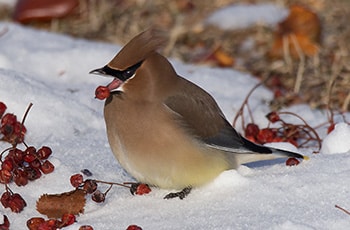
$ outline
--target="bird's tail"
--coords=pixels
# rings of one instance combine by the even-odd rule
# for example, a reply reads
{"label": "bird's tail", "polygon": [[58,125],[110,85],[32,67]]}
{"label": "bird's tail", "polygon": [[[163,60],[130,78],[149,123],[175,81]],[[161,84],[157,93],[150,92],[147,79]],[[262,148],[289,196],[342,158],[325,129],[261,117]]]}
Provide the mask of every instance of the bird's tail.
{"label": "bird's tail", "polygon": [[249,141],[244,138],[242,138],[245,143],[244,144],[244,150],[246,151],[242,151],[239,155],[241,155],[237,158],[236,158],[239,162],[237,163],[241,164],[259,161],[276,159],[279,158],[298,158],[302,159],[307,160],[310,158],[301,154],[290,151],[280,149],[276,148],[258,145],[253,143]]}

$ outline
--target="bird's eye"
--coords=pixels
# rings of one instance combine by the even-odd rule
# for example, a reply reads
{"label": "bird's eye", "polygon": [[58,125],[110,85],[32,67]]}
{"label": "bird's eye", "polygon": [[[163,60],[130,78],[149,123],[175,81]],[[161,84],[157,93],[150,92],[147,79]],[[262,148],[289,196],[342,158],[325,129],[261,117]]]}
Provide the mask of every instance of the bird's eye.
{"label": "bird's eye", "polygon": [[136,70],[135,68],[135,70],[131,69],[128,69],[124,71],[123,70],[122,74],[125,79],[127,79],[133,76]]}
{"label": "bird's eye", "polygon": [[135,73],[137,69],[141,66],[142,62],[142,61],[132,66],[121,72],[122,78],[126,80],[132,77]]}

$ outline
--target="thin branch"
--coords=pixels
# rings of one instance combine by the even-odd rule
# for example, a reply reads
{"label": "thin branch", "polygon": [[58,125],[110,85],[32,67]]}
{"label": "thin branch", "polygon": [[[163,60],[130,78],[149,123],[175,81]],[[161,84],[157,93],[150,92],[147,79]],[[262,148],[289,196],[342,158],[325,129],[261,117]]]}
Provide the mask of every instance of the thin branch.
{"label": "thin branch", "polygon": [[126,183],[121,184],[123,183],[109,182],[108,182],[100,180],[92,180],[95,181],[97,183],[101,183],[111,185],[116,185],[128,188],[130,188],[130,186],[126,185]]}
{"label": "thin branch", "polygon": [[295,49],[296,50],[300,60],[297,73],[296,79],[294,87],[294,93],[299,93],[305,69],[305,57],[303,52],[294,34],[292,34],[291,37],[291,39]]}
{"label": "thin branch", "polygon": [[341,109],[343,112],[347,111],[348,106],[349,108],[350,102],[350,91],[349,93],[346,97],[342,106]]}
{"label": "thin branch", "polygon": [[335,208],[337,208],[344,212],[345,213],[349,215],[350,215],[350,211],[347,210],[337,205],[335,205]]}
{"label": "thin branch", "polygon": [[287,66],[288,71],[291,75],[292,71],[292,64],[293,66],[292,59],[290,53],[289,44],[289,40],[288,36],[283,36],[283,54],[285,62]]}
{"label": "thin branch", "polygon": [[[240,108],[236,114],[236,115],[233,121],[233,127],[237,126],[236,125],[236,123],[239,117],[240,117],[241,115],[243,120],[243,116],[244,106],[248,104],[248,100],[251,95],[255,90],[257,88],[263,84],[266,80],[262,82],[261,82],[256,85],[251,89],[246,97],[243,102]],[[244,126],[243,127],[244,129]]]}
{"label": "thin branch", "polygon": [[317,132],[300,116],[294,113],[286,111],[282,111],[284,112],[278,112],[281,114],[287,114],[292,115],[298,118],[304,123],[305,127],[307,127],[314,135],[319,145],[319,150],[321,149],[321,145],[322,141]]}

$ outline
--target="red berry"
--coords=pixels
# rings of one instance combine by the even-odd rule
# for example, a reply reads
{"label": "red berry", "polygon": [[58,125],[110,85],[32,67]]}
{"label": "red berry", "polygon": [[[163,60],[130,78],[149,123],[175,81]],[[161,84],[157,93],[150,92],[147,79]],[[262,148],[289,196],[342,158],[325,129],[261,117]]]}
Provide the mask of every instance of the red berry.
{"label": "red berry", "polygon": [[96,190],[92,195],[91,197],[93,201],[97,202],[98,203],[104,202],[105,200],[105,194],[100,191],[101,190]]}
{"label": "red berry", "polygon": [[17,186],[25,186],[28,182],[28,176],[27,172],[23,171],[25,170],[20,169],[16,169],[14,172],[14,174],[13,179]]}
{"label": "red berry", "polygon": [[129,225],[126,230],[141,230],[143,229],[139,226],[135,225]]}
{"label": "red berry", "polygon": [[79,174],[75,174],[70,177],[70,182],[73,187],[75,187],[75,188],[80,186],[83,182],[83,175]]}
{"label": "red berry", "polygon": [[41,163],[40,160],[35,158],[33,161],[29,162],[30,167],[39,169],[41,167]]}
{"label": "red berry", "polygon": [[264,144],[264,143],[268,143],[272,142],[276,135],[276,134],[272,129],[268,128],[263,128],[265,129],[261,129],[258,134],[257,137],[258,142]]}
{"label": "red berry", "polygon": [[24,169],[28,176],[28,179],[32,181],[40,178],[42,174],[38,168],[26,167]]}
{"label": "red berry", "polygon": [[30,163],[36,160],[37,159],[35,155],[33,154],[25,154],[23,158],[25,162]]}
{"label": "red berry", "polygon": [[16,122],[16,124],[14,126],[14,131],[13,136],[12,138],[15,143],[21,143],[23,142],[26,131],[26,130],[25,126],[20,123],[21,122]]}
{"label": "red berry", "polygon": [[11,193],[9,191],[5,191],[2,195],[0,199],[1,203],[2,204],[4,208],[8,208],[9,206],[9,202],[11,197]]}
{"label": "red berry", "polygon": [[64,214],[62,217],[62,227],[68,226],[73,224],[76,220],[76,218],[74,214]]}
{"label": "red berry", "polygon": [[288,158],[286,162],[286,165],[289,166],[295,166],[299,164],[300,163],[298,159],[294,158]]}
{"label": "red berry", "polygon": [[4,140],[7,141],[7,139],[10,139],[10,137],[13,133],[14,127],[14,125],[9,124],[5,124],[0,127],[0,132],[5,136]]}
{"label": "red berry", "polygon": [[275,89],[273,93],[274,93],[274,98],[277,98],[275,99],[280,98],[283,96],[284,96],[285,93],[280,89]]}
{"label": "red berry", "polygon": [[58,229],[58,228],[60,224],[58,220],[52,219],[50,219],[43,222],[44,223],[39,224],[38,228],[35,230],[54,230]]}
{"label": "red berry", "polygon": [[40,168],[40,169],[44,174],[48,174],[54,171],[54,166],[49,160],[45,160],[42,164]]}
{"label": "red berry", "polygon": [[93,230],[93,227],[89,225],[82,225],[84,226],[80,226],[79,230]]}
{"label": "red berry", "polygon": [[2,102],[0,102],[0,119],[2,117],[7,108],[7,106]]}
{"label": "red berry", "polygon": [[9,125],[14,126],[17,121],[17,117],[13,114],[8,113],[4,115],[1,120],[1,126],[5,125],[5,124]]}
{"label": "red berry", "polygon": [[21,165],[23,163],[24,153],[22,150],[15,148],[10,150],[8,155],[7,156],[11,157],[17,165]]}
{"label": "red berry", "polygon": [[258,125],[251,123],[247,124],[247,125],[245,129],[245,134],[246,138],[248,136],[256,137],[258,134],[260,129],[259,129]]}
{"label": "red berry", "polygon": [[28,220],[27,221],[27,226],[29,230],[37,230],[40,225],[45,222],[45,219],[40,217],[34,217]]}
{"label": "red berry", "polygon": [[280,118],[277,112],[273,111],[275,112],[271,112],[266,115],[266,117],[270,122],[274,123],[281,120],[280,119]]}
{"label": "red berry", "polygon": [[14,167],[12,159],[7,158],[7,159],[4,160],[1,166],[1,169],[9,171],[12,171]]}
{"label": "red berry", "polygon": [[146,184],[142,184],[142,183],[138,185],[136,189],[135,194],[140,195],[142,195],[150,193],[151,191],[150,187]]}
{"label": "red berry", "polygon": [[86,192],[86,193],[91,194],[96,191],[97,187],[97,184],[95,180],[87,179],[89,180],[85,180],[83,187],[83,190],[87,191]]}
{"label": "red berry", "polygon": [[98,86],[95,91],[95,97],[98,99],[103,100],[109,97],[110,95],[110,89],[109,91],[108,87],[104,86]]}
{"label": "red berry", "polygon": [[30,146],[26,148],[24,152],[26,155],[33,154],[31,155],[36,155],[36,148],[34,146]]}
{"label": "red berry", "polygon": [[50,147],[45,146],[41,147],[37,152],[37,156],[38,154],[39,159],[43,160],[48,158],[52,153],[52,151]]}
{"label": "red berry", "polygon": [[327,134],[331,133],[334,129],[335,128],[335,124],[333,123],[331,123],[327,130]]}
{"label": "red berry", "polygon": [[11,182],[12,178],[12,173],[10,171],[2,169],[0,169],[0,183],[7,184]]}
{"label": "red berry", "polygon": [[3,223],[4,224],[0,224],[0,230],[9,230],[10,224],[10,223],[6,215],[3,215],[3,220],[4,218]]}
{"label": "red berry", "polygon": [[18,213],[22,211],[26,205],[26,203],[24,199],[19,195],[21,194],[16,193],[14,194],[12,194],[9,201],[9,206],[12,212]]}

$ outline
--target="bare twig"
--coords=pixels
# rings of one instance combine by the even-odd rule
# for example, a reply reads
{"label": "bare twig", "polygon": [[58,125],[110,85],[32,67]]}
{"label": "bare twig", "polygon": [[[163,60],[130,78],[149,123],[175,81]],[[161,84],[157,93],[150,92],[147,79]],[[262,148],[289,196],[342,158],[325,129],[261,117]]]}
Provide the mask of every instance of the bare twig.
{"label": "bare twig", "polygon": [[292,72],[293,67],[292,69],[293,64],[292,59],[290,53],[289,44],[289,40],[288,36],[283,36],[283,55],[285,63],[286,63],[287,67],[289,73],[293,73]]}
{"label": "bare twig", "polygon": [[305,69],[305,56],[294,34],[290,35],[290,36],[295,49],[296,50],[300,60],[299,63],[296,79],[294,87],[294,93],[299,93]]}
{"label": "bare twig", "polygon": [[130,186],[129,186],[124,183],[110,182],[99,180],[92,180],[95,181],[97,183],[99,183],[111,185],[117,185],[123,187],[130,188]]}
{"label": "bare twig", "polygon": [[233,121],[233,127],[235,127],[237,121],[240,116],[242,117],[242,126],[244,129],[244,120],[243,115],[244,107],[247,106],[248,108],[249,114],[251,117],[253,123],[253,117],[250,109],[248,104],[248,100],[251,95],[255,90],[256,89],[264,83],[266,81],[263,81],[254,86],[249,92],[243,102],[240,108],[237,112],[235,117]]}
{"label": "bare twig", "polygon": [[[321,139],[314,128],[313,128],[300,116],[294,113],[286,111],[282,111],[284,112],[278,112],[281,114],[287,114],[292,115],[298,118],[303,122],[305,127],[313,133],[317,142],[319,146],[319,148],[317,152],[321,149],[321,145],[322,141]],[[308,132],[303,129],[303,131],[309,135],[309,138],[310,136],[309,132]]]}
{"label": "bare twig", "polygon": [[345,213],[349,215],[350,215],[350,211],[347,210],[337,205],[335,205],[335,208],[337,208],[344,212]]}
{"label": "bare twig", "polygon": [[349,93],[346,97],[341,108],[341,109],[343,112],[347,111],[348,106],[349,108],[350,102],[350,91]]}
{"label": "bare twig", "polygon": [[[30,110],[33,105],[33,103],[30,103],[27,108],[21,122],[20,136],[21,135],[23,130],[24,124],[25,121],[28,114]],[[24,142],[24,138],[23,140],[23,144],[27,147],[29,146]]]}

